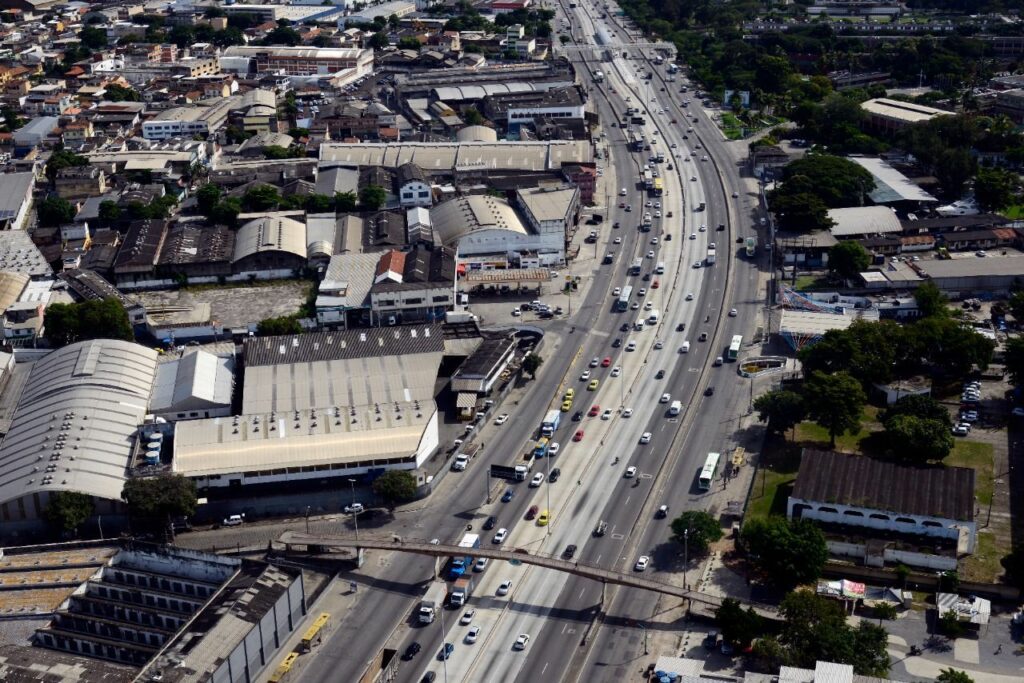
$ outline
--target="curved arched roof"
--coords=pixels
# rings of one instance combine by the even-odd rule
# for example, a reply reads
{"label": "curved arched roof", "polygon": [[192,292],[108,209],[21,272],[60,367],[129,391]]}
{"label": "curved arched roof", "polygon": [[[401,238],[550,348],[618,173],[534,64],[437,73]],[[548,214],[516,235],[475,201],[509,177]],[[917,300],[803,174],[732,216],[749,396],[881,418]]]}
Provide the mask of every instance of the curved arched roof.
{"label": "curved arched roof", "polygon": [[492,128],[481,125],[471,125],[463,128],[456,133],[456,140],[459,142],[497,142],[497,132]]}
{"label": "curved arched roof", "polygon": [[247,222],[237,231],[235,243],[234,261],[238,261],[254,254],[267,251],[282,251],[291,253],[305,259],[307,255],[306,234],[306,227],[304,223],[282,216],[268,215]]}
{"label": "curved arched roof", "polygon": [[525,235],[527,231],[511,206],[505,200],[489,195],[470,195],[456,198],[434,207],[430,213],[433,228],[439,236],[443,245],[452,247],[460,239],[471,232],[488,229],[499,229]]}
{"label": "curved arched roof", "polygon": [[75,491],[100,498],[118,500],[121,494],[137,428],[145,416],[156,373],[157,351],[127,341],[100,339],[81,342],[56,350],[37,361],[31,372],[15,412],[10,429],[0,447],[0,504],[43,491]]}

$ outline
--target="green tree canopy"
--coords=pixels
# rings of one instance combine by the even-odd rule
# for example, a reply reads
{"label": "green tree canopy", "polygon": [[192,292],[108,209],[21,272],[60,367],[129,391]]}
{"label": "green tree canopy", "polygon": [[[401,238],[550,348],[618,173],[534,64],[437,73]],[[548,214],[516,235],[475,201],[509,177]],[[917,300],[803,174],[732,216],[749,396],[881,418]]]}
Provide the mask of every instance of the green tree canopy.
{"label": "green tree canopy", "polygon": [[758,418],[760,422],[767,422],[768,430],[779,435],[793,428],[806,417],[807,410],[802,396],[797,392],[786,390],[774,390],[759,396],[754,402],[754,407],[759,413]]}
{"label": "green tree canopy", "polygon": [[951,668],[947,668],[940,671],[939,675],[935,678],[937,683],[974,683],[974,679],[963,671]]}
{"label": "green tree canopy", "polygon": [[763,573],[770,583],[784,590],[816,580],[820,575],[828,556],[827,545],[823,534],[814,523],[806,520],[792,520],[782,517],[748,519],[742,530],[741,540],[756,567]]}
{"label": "green tree canopy", "polygon": [[829,208],[839,208],[863,205],[866,194],[874,188],[874,179],[870,172],[857,164],[845,158],[826,154],[810,154],[789,163],[783,170],[784,182],[782,186],[773,192],[773,197],[793,194],[792,190],[787,189],[788,183],[793,183],[797,193],[810,193],[817,197]]}
{"label": "green tree canopy", "polygon": [[725,598],[715,613],[715,618],[724,640],[737,648],[745,648],[764,632],[763,619],[751,607],[744,610],[738,600],[731,598]]}
{"label": "green tree canopy", "polygon": [[962,378],[971,372],[976,366],[982,369],[988,368],[995,346],[993,341],[981,335],[972,328],[953,318],[931,317],[919,320],[906,328],[906,341],[909,345],[910,352],[927,360],[933,368],[949,377]]}
{"label": "green tree canopy", "polygon": [[264,211],[276,208],[281,201],[281,197],[276,187],[265,184],[261,184],[250,188],[245,192],[241,200],[241,205],[244,210],[253,212]]}
{"label": "green tree canopy", "polygon": [[102,200],[98,209],[98,218],[102,225],[109,227],[116,223],[120,220],[122,213],[120,207],[116,202],[109,200]]}
{"label": "green tree canopy", "polygon": [[352,192],[340,192],[335,194],[335,209],[339,212],[351,212],[356,210],[357,202],[358,199],[356,194]]}
{"label": "green tree canopy", "polygon": [[164,473],[154,477],[137,477],[128,479],[124,485],[121,496],[127,505],[133,526],[155,530],[168,530],[173,517],[188,517],[194,514],[197,503],[197,495],[195,483],[190,479],[181,475]]}
{"label": "green tree canopy", "polygon": [[413,500],[416,494],[417,487],[416,478],[410,472],[398,470],[389,470],[373,481],[372,487],[373,492],[384,500],[386,505],[390,507]]}
{"label": "green tree canopy", "polygon": [[104,29],[94,26],[85,26],[80,31],[78,36],[81,43],[85,46],[93,50],[98,50],[106,47],[108,43],[107,35]]}
{"label": "green tree canopy", "polygon": [[484,122],[484,117],[476,107],[469,107],[463,111],[463,118],[468,125],[482,125]]}
{"label": "green tree canopy", "polygon": [[386,33],[379,31],[373,34],[367,41],[367,47],[378,50],[383,49],[389,46],[390,42]]}
{"label": "green tree canopy", "polygon": [[917,394],[905,396],[899,399],[882,414],[881,421],[884,425],[890,420],[901,415],[913,416],[918,418],[939,421],[948,429],[952,424],[948,410],[940,403],[930,395]]}
{"label": "green tree canopy", "polygon": [[43,512],[44,519],[53,527],[63,532],[76,534],[79,527],[92,516],[95,508],[93,500],[91,496],[75,491],[58,491],[51,494],[49,501]]}
{"label": "green tree canopy", "polygon": [[684,512],[672,521],[671,526],[674,541],[681,545],[685,545],[691,557],[700,555],[706,552],[711,543],[717,542],[723,535],[719,521],[709,514],[701,510],[689,510]]}
{"label": "green tree canopy", "polygon": [[890,381],[895,368],[903,359],[901,354],[905,354],[905,328],[892,321],[869,322],[856,320],[847,330],[829,330],[818,343],[804,347],[798,354],[806,377],[818,370],[828,374],[843,371],[847,372],[867,386]]}
{"label": "green tree canopy", "polygon": [[223,195],[221,187],[212,183],[207,183],[198,189],[196,193],[196,201],[199,211],[205,216],[210,217],[214,209],[220,201]]}
{"label": "green tree canopy", "polygon": [[134,335],[128,315],[120,301],[114,298],[107,298],[68,304],[56,303],[49,306],[46,311],[45,339],[55,349],[83,340],[102,338],[134,341]]}
{"label": "green tree canopy", "polygon": [[779,639],[786,651],[786,659],[791,665],[804,668],[813,668],[818,660],[852,665],[856,674],[866,676],[885,677],[889,669],[889,656],[887,652],[887,632],[879,626],[863,620],[856,629],[847,624],[842,606],[838,603],[805,590],[787,594],[779,608],[785,620]]}
{"label": "green tree canopy", "polygon": [[858,242],[853,240],[845,240],[837,244],[830,249],[828,263],[829,270],[845,280],[856,278],[858,274],[866,270],[870,263],[870,256],[866,249]]}
{"label": "green tree canopy", "polygon": [[140,93],[134,89],[116,84],[111,84],[104,87],[106,92],[105,99],[114,102],[128,101],[135,102],[140,102],[142,98]]}
{"label": "green tree canopy", "polygon": [[72,222],[76,214],[76,209],[71,203],[64,199],[59,197],[48,197],[37,204],[37,214],[40,227],[58,227]]}
{"label": "green tree canopy", "polygon": [[834,221],[828,216],[828,207],[820,198],[809,192],[773,195],[770,201],[771,211],[776,215],[779,227],[783,230],[794,232],[812,232],[829,229],[835,225]]}
{"label": "green tree canopy", "polygon": [[914,297],[919,310],[924,317],[943,317],[948,315],[948,299],[933,281],[927,280],[915,288]]}
{"label": "green tree canopy", "polygon": [[271,336],[301,334],[302,330],[301,326],[296,316],[283,316],[264,319],[257,324],[257,335],[262,336]]}
{"label": "green tree canopy", "polygon": [[522,368],[525,373],[529,374],[531,378],[535,378],[537,372],[544,361],[543,357],[536,353],[531,352],[525,356],[522,362]]}
{"label": "green tree canopy", "polygon": [[974,190],[975,198],[980,208],[985,211],[992,212],[1001,210],[1013,204],[1015,195],[1019,185],[1019,176],[1005,169],[996,167],[988,168],[983,167],[978,170],[974,183]]}
{"label": "green tree canopy", "polygon": [[937,420],[922,418],[911,415],[898,415],[885,422],[885,435],[891,452],[902,458],[919,462],[940,461],[949,455],[954,445],[954,439],[947,425]]}
{"label": "green tree canopy", "polygon": [[839,372],[829,375],[816,370],[804,384],[804,394],[810,418],[826,429],[830,436],[830,446],[834,449],[836,437],[844,433],[855,432],[860,428],[862,411],[866,402],[866,396],[859,382],[847,372]]}
{"label": "green tree canopy", "polygon": [[69,167],[79,167],[88,165],[88,159],[65,149],[57,149],[51,155],[46,164],[45,173],[48,179],[53,183],[59,170]]}
{"label": "green tree canopy", "polygon": [[387,195],[386,190],[382,187],[370,184],[360,189],[359,200],[364,210],[375,211],[381,209],[384,205]]}

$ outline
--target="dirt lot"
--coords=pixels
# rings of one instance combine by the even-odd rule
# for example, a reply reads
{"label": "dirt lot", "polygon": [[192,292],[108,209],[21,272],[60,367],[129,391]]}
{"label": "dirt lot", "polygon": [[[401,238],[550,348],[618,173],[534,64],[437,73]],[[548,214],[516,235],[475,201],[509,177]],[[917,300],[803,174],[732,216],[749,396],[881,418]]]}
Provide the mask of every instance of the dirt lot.
{"label": "dirt lot", "polygon": [[213,319],[225,327],[242,327],[270,317],[276,317],[296,313],[305,301],[310,284],[305,281],[271,281],[273,282],[248,284],[241,286],[195,286],[177,290],[165,291],[141,292],[133,294],[147,307],[164,306],[189,306],[199,303],[210,303]]}

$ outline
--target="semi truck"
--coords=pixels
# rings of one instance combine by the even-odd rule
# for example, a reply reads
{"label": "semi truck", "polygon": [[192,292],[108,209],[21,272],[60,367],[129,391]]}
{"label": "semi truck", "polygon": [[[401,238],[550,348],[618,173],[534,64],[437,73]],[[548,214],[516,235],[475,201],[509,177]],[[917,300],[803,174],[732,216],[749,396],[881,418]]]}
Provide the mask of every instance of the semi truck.
{"label": "semi truck", "polygon": [[525,481],[529,475],[533,468],[533,459],[531,459],[524,464],[514,466],[515,478],[516,481]]}
{"label": "semi truck", "polygon": [[475,586],[474,576],[470,575],[464,575],[455,581],[452,585],[448,595],[449,603],[450,607],[458,607],[466,604]]}
{"label": "semi truck", "polygon": [[428,624],[433,622],[436,618],[437,612],[443,605],[447,592],[447,587],[445,583],[440,581],[435,581],[430,586],[420,605],[418,614],[420,623]]}
{"label": "semi truck", "polygon": [[[449,573],[449,577],[452,581],[462,576],[470,569],[473,559],[471,555],[466,555],[460,554],[452,558]],[[478,534],[465,534],[457,546],[467,552],[480,547],[480,538]]]}
{"label": "semi truck", "polygon": [[560,422],[561,414],[559,410],[550,410],[546,415],[541,426],[541,434],[546,437],[552,436],[559,426]]}
{"label": "semi truck", "polygon": [[710,245],[707,252],[707,256],[705,260],[705,265],[710,266],[714,264],[716,260],[716,248]]}

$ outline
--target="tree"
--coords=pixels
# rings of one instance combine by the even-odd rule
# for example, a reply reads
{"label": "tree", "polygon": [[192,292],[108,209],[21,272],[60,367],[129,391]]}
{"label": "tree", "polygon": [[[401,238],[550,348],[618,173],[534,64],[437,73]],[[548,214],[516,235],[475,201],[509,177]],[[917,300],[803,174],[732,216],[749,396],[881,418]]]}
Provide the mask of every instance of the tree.
{"label": "tree", "polygon": [[215,206],[208,217],[213,223],[233,227],[237,227],[237,219],[242,210],[241,201],[236,197],[230,197],[224,199]]}
{"label": "tree", "polygon": [[463,111],[463,117],[467,125],[481,125],[484,121],[484,117],[476,107],[469,107]]}
{"label": "tree", "polygon": [[101,338],[134,341],[134,336],[131,324],[126,311],[120,301],[114,298],[108,298],[69,304],[55,303],[46,308],[46,324],[44,330],[44,338],[55,349],[80,341]]}
{"label": "tree", "polygon": [[119,221],[121,217],[121,210],[116,202],[109,200],[105,200],[100,203],[98,210],[98,217],[100,221],[104,226],[109,227]]}
{"label": "tree", "polygon": [[790,592],[782,601],[779,613],[786,619],[780,634],[780,642],[785,648],[786,659],[790,665],[805,668],[813,668],[816,661],[826,661],[852,665],[857,675],[884,677],[889,670],[889,656],[887,652],[887,632],[879,626],[862,620],[858,628],[853,628],[847,624],[843,607],[837,603],[808,591]]}
{"label": "tree", "polygon": [[857,321],[845,330],[829,330],[818,343],[804,347],[798,354],[803,366],[805,377],[817,370],[830,374],[842,371],[846,371],[860,381],[864,387],[890,381],[894,369],[903,354],[907,353],[905,339],[907,335],[905,328],[891,320],[877,322]]}
{"label": "tree", "polygon": [[398,504],[412,500],[416,494],[417,486],[416,477],[409,472],[398,470],[389,470],[373,481],[372,488],[374,493],[382,498],[390,509]]}
{"label": "tree", "polygon": [[805,419],[807,411],[802,396],[796,392],[785,390],[775,390],[766,393],[758,397],[754,402],[754,407],[759,413],[758,418],[760,422],[767,422],[768,430],[780,435],[793,428],[799,423]]}
{"label": "tree", "polygon": [[914,289],[914,298],[918,308],[923,317],[940,317],[948,314],[948,299],[933,281],[927,280]]}
{"label": "tree", "polygon": [[881,421],[885,425],[890,420],[901,415],[906,415],[924,419],[940,421],[947,428],[953,426],[948,410],[940,403],[929,395],[918,394],[906,396],[899,399],[882,414]]}
{"label": "tree", "polygon": [[844,433],[857,431],[860,427],[861,416],[866,400],[866,396],[859,382],[847,372],[841,372],[828,375],[816,370],[806,382],[804,388],[804,395],[810,418],[829,431],[830,445],[834,449],[836,437]]}
{"label": "tree", "polygon": [[855,278],[860,273],[866,270],[870,263],[870,256],[866,249],[858,242],[853,240],[846,240],[835,245],[829,251],[828,265],[829,270],[845,280]]}
{"label": "tree", "polygon": [[399,40],[397,47],[402,50],[409,50],[418,51],[422,45],[418,38],[411,36],[402,36]]}
{"label": "tree", "polygon": [[51,155],[46,164],[45,173],[47,177],[52,183],[61,169],[69,167],[79,167],[88,165],[88,159],[64,149],[57,149]]}
{"label": "tree", "polygon": [[288,26],[281,26],[279,25],[267,34],[263,41],[263,45],[274,45],[295,46],[300,44],[302,39],[301,35],[295,29]]}
{"label": "tree", "polygon": [[742,543],[754,563],[772,584],[784,590],[816,580],[820,575],[828,556],[827,545],[823,534],[815,524],[807,520],[791,520],[784,517],[752,518],[744,526],[741,533]]}
{"label": "tree", "polygon": [[706,512],[699,510],[688,510],[672,521],[671,526],[674,541],[685,546],[686,551],[691,555],[700,555],[706,552],[711,543],[717,542],[722,536],[721,526],[718,520]]}
{"label": "tree", "polygon": [[975,198],[980,208],[985,211],[992,212],[1002,210],[1013,203],[1018,184],[1018,175],[999,167],[983,168],[978,170],[974,183],[974,192]]}
{"label": "tree", "polygon": [[43,512],[43,516],[49,524],[60,531],[77,535],[77,529],[92,516],[95,508],[93,499],[89,495],[74,491],[59,491],[51,494],[49,501]]}
{"label": "tree", "polygon": [[209,183],[200,187],[196,194],[196,201],[199,211],[205,216],[210,218],[215,208],[220,201],[223,195],[222,189],[217,185]]}
{"label": "tree", "polygon": [[898,614],[897,609],[893,604],[886,602],[882,602],[873,606],[872,611],[873,617],[878,619],[880,626],[882,621],[891,621],[896,619]]}
{"label": "tree", "polygon": [[385,203],[387,195],[386,190],[382,187],[370,184],[360,189],[359,200],[364,210],[372,211],[376,211],[383,207]]}
{"label": "tree", "polygon": [[1017,291],[1012,294],[1008,302],[1008,307],[1011,313],[1018,322],[1019,323],[1024,324],[1024,291]]}
{"label": "tree", "polygon": [[990,363],[995,346],[994,341],[983,336],[972,328],[951,317],[932,317],[919,320],[906,328],[906,340],[912,353],[919,357],[927,359],[933,368],[949,377],[963,378],[976,367],[983,369]]}
{"label": "tree", "polygon": [[339,212],[351,212],[356,210],[357,202],[357,195],[352,192],[340,192],[335,194],[335,209]]}
{"label": "tree", "polygon": [[522,362],[522,368],[525,373],[529,374],[531,378],[535,378],[537,372],[544,361],[544,360],[539,354],[531,352],[525,356]]}
{"label": "tree", "polygon": [[259,322],[257,328],[257,335],[262,336],[271,336],[300,334],[302,330],[301,326],[296,316],[279,316],[281,317],[268,318]]}
{"label": "tree", "polygon": [[172,518],[189,517],[194,514],[197,502],[196,484],[186,476],[164,473],[154,477],[137,477],[128,479],[124,485],[121,496],[127,505],[133,526],[155,530],[169,531]]}
{"label": "tree", "polygon": [[367,47],[374,49],[380,50],[389,46],[390,42],[386,33],[380,31],[374,34],[367,40]]}
{"label": "tree", "polygon": [[281,200],[278,190],[273,186],[265,184],[261,184],[250,188],[245,192],[241,200],[242,207],[247,211],[254,211],[252,212],[264,211],[276,208]]}
{"label": "tree", "polygon": [[750,645],[753,640],[761,634],[764,628],[762,618],[751,608],[743,609],[738,600],[731,598],[725,598],[715,613],[715,618],[724,640],[736,647],[744,649]]}
{"label": "tree", "polygon": [[748,658],[752,668],[758,671],[773,674],[788,663],[788,654],[786,650],[775,636],[765,636],[756,641]]}
{"label": "tree", "polygon": [[98,50],[104,48],[108,45],[107,35],[104,29],[93,26],[85,26],[80,31],[78,36],[81,44],[93,50]]}
{"label": "tree", "polygon": [[966,672],[950,668],[940,670],[940,674],[936,678],[936,683],[974,683],[974,679],[969,676]]}
{"label": "tree", "polygon": [[953,610],[947,610],[940,615],[938,622],[939,630],[948,637],[953,639],[961,637],[965,633],[965,628],[959,619],[957,612]]}
{"label": "tree", "polygon": [[104,88],[106,92],[105,99],[114,102],[130,101],[133,102],[140,102],[142,98],[139,92],[129,87],[125,87],[117,84],[110,84]]}
{"label": "tree", "polygon": [[873,176],[867,170],[848,159],[826,154],[810,154],[789,163],[783,170],[784,184],[772,193],[773,197],[791,195],[797,193],[809,193],[817,197],[829,208],[839,208],[863,205],[865,195],[873,189],[875,184]]}
{"label": "tree", "polygon": [[323,213],[333,211],[335,203],[335,199],[327,195],[316,194],[306,195],[304,202],[304,209],[309,213]]}
{"label": "tree", "polygon": [[43,227],[57,227],[72,222],[76,214],[76,208],[66,200],[58,197],[49,197],[38,203],[37,212],[39,225]]}
{"label": "tree", "polygon": [[776,215],[780,229],[795,232],[812,232],[829,229],[835,225],[834,221],[828,216],[828,207],[819,197],[810,193],[797,193],[799,194],[772,196],[769,200],[771,211]]}
{"label": "tree", "polygon": [[955,442],[948,426],[937,420],[922,418],[911,415],[898,415],[885,422],[885,436],[891,451],[900,457],[917,462],[940,461],[950,454]]}

